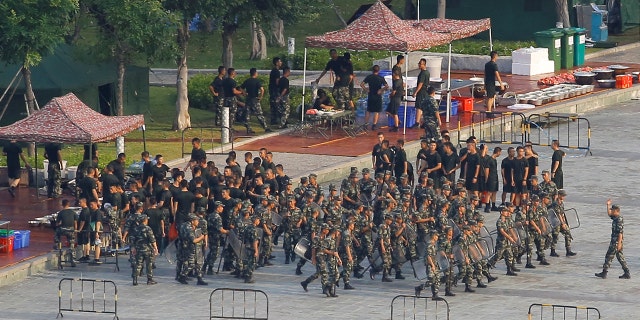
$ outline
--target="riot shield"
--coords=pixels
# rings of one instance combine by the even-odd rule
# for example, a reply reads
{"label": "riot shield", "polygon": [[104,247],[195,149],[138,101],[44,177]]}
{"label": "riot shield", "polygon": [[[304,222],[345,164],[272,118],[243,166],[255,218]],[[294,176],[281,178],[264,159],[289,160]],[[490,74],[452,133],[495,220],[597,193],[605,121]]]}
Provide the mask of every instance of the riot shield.
{"label": "riot shield", "polygon": [[541,235],[543,236],[547,236],[551,231],[552,227],[549,221],[546,217],[542,216],[541,216],[537,224],[541,231]]}
{"label": "riot shield", "polygon": [[452,219],[448,219],[448,223],[451,227],[453,231],[453,239],[455,239],[459,237],[460,236],[461,232],[458,226]]}
{"label": "riot shield", "polygon": [[548,212],[548,219],[553,229],[554,228],[558,227],[561,225],[561,221],[554,209],[549,209]]}
{"label": "riot shield", "polygon": [[522,247],[522,243],[519,232],[517,231],[515,227],[511,228],[507,231],[507,232],[514,241],[513,243],[510,244],[520,247],[521,245]]}
{"label": "riot shield", "polygon": [[468,246],[468,255],[473,262],[476,263],[482,260],[482,253],[478,247],[476,242]]}
{"label": "riot shield", "polygon": [[407,261],[406,254],[406,249],[407,249],[403,244],[399,244],[393,247],[392,256],[392,263],[395,264],[402,264]]}
{"label": "riot shield", "polygon": [[230,229],[227,238],[227,243],[231,248],[234,252],[236,256],[240,257],[241,252],[242,248],[242,241],[238,235],[236,230],[234,229]]}
{"label": "riot shield", "polygon": [[527,238],[528,240],[528,232],[526,231],[526,227],[523,223],[519,222],[516,222],[514,226],[514,228],[518,234],[522,242],[524,242]]}
{"label": "riot shield", "polygon": [[171,264],[175,263],[177,259],[177,250],[178,252],[177,244],[177,240],[171,241],[164,251],[164,256],[167,261]]}
{"label": "riot shield", "polygon": [[441,272],[444,273],[450,268],[450,263],[449,259],[444,251],[438,251],[436,255],[437,266],[438,265]]}
{"label": "riot shield", "polygon": [[490,232],[486,226],[487,225],[483,226],[482,227],[480,230],[480,237],[483,238],[491,238],[491,236]]}
{"label": "riot shield", "polygon": [[368,206],[373,207],[374,203],[374,202],[376,198],[373,193],[369,194],[365,193],[366,192],[361,192],[358,197],[359,202],[366,206]]}
{"label": "riot shield", "polygon": [[281,215],[276,212],[272,212],[272,224],[279,227],[282,223],[283,218],[282,217]]}
{"label": "riot shield", "polygon": [[424,258],[426,255],[427,244],[425,242],[421,241],[420,241],[416,243],[416,248],[417,254],[419,259],[424,259]]}
{"label": "riot shield", "polygon": [[[205,256],[204,249],[204,240],[201,241],[195,244],[195,255],[196,263],[201,266],[203,265]],[[202,230],[200,228],[196,228],[195,232],[195,238],[199,238],[202,234]]]}
{"label": "riot shield", "polygon": [[415,278],[419,280],[424,280],[428,278],[427,272],[427,268],[424,260],[423,259],[419,259],[415,261],[410,262],[412,263],[411,264]]}
{"label": "riot shield", "polygon": [[483,239],[479,239],[476,243],[476,245],[482,257],[482,259],[488,260],[493,254],[494,249],[490,246],[487,240]]}
{"label": "riot shield", "polygon": [[309,261],[313,260],[312,259],[312,252],[309,239],[305,238],[301,238],[294,248],[294,253],[299,256],[299,257]]}
{"label": "riot shield", "polygon": [[373,254],[372,254],[371,258],[364,259],[360,264],[361,267],[365,268],[365,270],[370,268],[371,267],[375,269],[373,270],[381,270],[382,268],[382,259],[380,255],[378,250],[374,250]]}
{"label": "riot shield", "polygon": [[565,209],[565,218],[568,225],[570,229],[580,228],[580,222],[578,214],[576,209],[575,208]]}
{"label": "riot shield", "polygon": [[462,248],[461,249],[460,245],[457,244],[452,247],[452,252],[454,256],[455,261],[458,263],[465,263],[467,260],[468,259],[466,254]]}
{"label": "riot shield", "polygon": [[408,223],[406,224],[405,233],[405,237],[407,241],[411,242],[415,242],[417,239],[417,234],[415,225],[412,224],[414,223]]}

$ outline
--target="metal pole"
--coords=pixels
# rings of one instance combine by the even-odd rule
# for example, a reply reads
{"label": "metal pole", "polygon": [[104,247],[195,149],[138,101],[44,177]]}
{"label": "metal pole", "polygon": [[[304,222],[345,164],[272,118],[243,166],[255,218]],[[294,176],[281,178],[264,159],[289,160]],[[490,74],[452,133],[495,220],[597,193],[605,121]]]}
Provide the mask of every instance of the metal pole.
{"label": "metal pole", "polygon": [[222,110],[223,111],[222,118],[222,126],[221,143],[224,144],[229,143],[230,139],[230,118],[229,120],[230,113],[230,109],[228,106],[224,106]]}
{"label": "metal pole", "polygon": [[417,20],[420,21],[420,0],[417,0]]}
{"label": "metal pole", "polygon": [[449,44],[448,67],[448,78],[447,83],[448,81],[447,88],[447,92],[446,113],[446,122],[449,123],[450,119],[451,99],[451,69],[451,58],[452,46],[450,42]]}
{"label": "metal pole", "polygon": [[143,142],[143,151],[147,151],[146,144],[146,136],[145,131],[146,133],[146,128],[144,124],[142,126]]}
{"label": "metal pole", "polygon": [[[404,82],[405,86],[404,87],[405,96],[404,103],[403,127],[403,135],[406,135],[406,130],[407,126],[406,124],[408,105],[407,101],[408,95],[408,89],[406,83],[407,82]],[[405,81],[408,80],[408,70],[409,52],[405,53]],[[415,102],[414,103],[414,107],[418,108],[417,107],[416,105],[417,101]]]}
{"label": "metal pole", "polygon": [[301,116],[301,122],[304,122],[305,109],[305,105],[306,79],[307,58],[307,49],[306,46],[304,50],[303,71],[303,78],[302,95]]}
{"label": "metal pole", "polygon": [[[38,172],[37,168],[38,160],[38,155],[37,144],[38,143],[34,142],[35,150],[35,161],[34,165],[35,169],[35,180],[36,192],[37,198],[39,198],[39,194],[38,177]],[[46,168],[43,169],[46,170]]]}
{"label": "metal pole", "polygon": [[490,46],[490,51],[493,51],[492,33],[492,30],[490,26],[489,30],[489,34]]}

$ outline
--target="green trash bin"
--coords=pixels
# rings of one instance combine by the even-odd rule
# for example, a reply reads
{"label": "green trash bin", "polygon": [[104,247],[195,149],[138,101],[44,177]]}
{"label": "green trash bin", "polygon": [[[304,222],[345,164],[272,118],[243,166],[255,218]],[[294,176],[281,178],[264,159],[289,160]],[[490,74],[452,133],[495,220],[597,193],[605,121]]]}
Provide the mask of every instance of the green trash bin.
{"label": "green trash bin", "polygon": [[575,33],[573,36],[574,40],[573,63],[574,66],[580,66],[584,65],[585,61],[585,54],[586,32],[586,28],[578,28],[574,27],[572,28],[567,28],[574,31]]}
{"label": "green trash bin", "polygon": [[556,71],[561,69],[561,39],[564,33],[553,30],[545,30],[543,31],[535,32],[534,37],[537,47],[546,48],[548,49],[548,55],[550,60],[554,61],[554,70]]}
{"label": "green trash bin", "polygon": [[574,48],[574,37],[575,31],[571,30],[571,28],[555,28],[551,30],[557,31],[562,33],[561,42],[561,67],[564,69],[569,69],[573,68]]}

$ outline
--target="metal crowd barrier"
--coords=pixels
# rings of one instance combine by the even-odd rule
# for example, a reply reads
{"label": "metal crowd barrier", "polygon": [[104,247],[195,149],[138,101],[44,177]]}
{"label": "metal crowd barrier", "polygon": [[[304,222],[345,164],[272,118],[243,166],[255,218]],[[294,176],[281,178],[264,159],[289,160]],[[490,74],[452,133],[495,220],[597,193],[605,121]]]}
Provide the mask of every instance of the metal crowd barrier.
{"label": "metal crowd barrier", "polygon": [[448,302],[444,299],[434,300],[430,297],[420,297],[405,295],[398,295],[392,299],[391,306],[391,320],[398,319],[446,319],[450,319],[450,311]]}
{"label": "metal crowd barrier", "polygon": [[[204,143],[211,142],[210,149],[214,151],[216,146],[220,147],[220,153],[212,152],[206,152],[207,155],[226,154],[224,150],[224,145],[222,142],[222,132],[227,127],[219,126],[199,126],[197,127],[188,127],[182,130],[181,135],[181,147],[182,157],[185,157],[187,155],[191,155],[191,152],[185,151],[185,131],[192,129],[200,129],[200,133],[199,136],[201,140],[203,149],[207,150]],[[229,150],[234,150],[234,146],[235,134],[233,129],[229,129],[229,138],[231,145],[231,149]],[[220,130],[220,142],[216,145],[215,141],[214,136],[214,131],[218,129]],[[205,138],[203,129],[210,129],[209,136]],[[188,143],[192,142],[188,138]]]}
{"label": "metal crowd barrier", "polygon": [[113,319],[118,320],[117,309],[117,302],[118,298],[117,287],[113,281],[107,280],[83,279],[63,278],[59,283],[58,291],[59,299],[58,314],[56,318],[63,317],[63,311],[68,312],[75,312],[101,314],[113,314]]}
{"label": "metal crowd barrier", "polygon": [[[559,147],[563,148],[585,150],[589,155],[593,155],[590,149],[591,143],[591,128],[589,120],[574,113],[544,113],[542,114],[531,114],[526,121],[526,140],[531,141],[533,145],[547,146],[551,146],[552,140],[559,140]],[[559,124],[565,124],[567,130],[562,126]],[[552,129],[554,134],[552,136]]]}
{"label": "metal crowd barrier", "polygon": [[[534,318],[542,320],[545,319],[582,319],[586,320],[593,319],[601,319],[600,311],[596,308],[583,306],[571,306],[548,304],[536,304],[538,303],[529,305],[528,318],[529,320],[533,320],[535,315],[531,312],[534,308],[539,309],[539,317]],[[545,313],[544,310],[546,309],[552,309]]]}
{"label": "metal crowd barrier", "polygon": [[525,141],[525,123],[526,119],[524,114],[519,112],[475,111],[471,111],[472,115],[471,117],[470,136],[475,136],[480,143],[513,144],[524,145]]}
{"label": "metal crowd barrier", "polygon": [[211,292],[209,300],[210,304],[210,310],[209,319],[243,319],[266,320],[269,318],[269,303],[267,294],[263,291],[259,290],[247,289],[221,288],[217,288]]}

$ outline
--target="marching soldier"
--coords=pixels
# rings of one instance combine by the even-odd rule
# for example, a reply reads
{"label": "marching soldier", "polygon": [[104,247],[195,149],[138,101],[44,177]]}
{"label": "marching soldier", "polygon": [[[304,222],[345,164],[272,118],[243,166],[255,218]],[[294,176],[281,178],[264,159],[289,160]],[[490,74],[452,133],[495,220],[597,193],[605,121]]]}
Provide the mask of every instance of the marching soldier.
{"label": "marching soldier", "polygon": [[343,199],[342,205],[347,209],[352,210],[357,208],[359,201],[360,190],[358,186],[358,178],[357,173],[351,173],[349,177],[349,182],[341,187],[341,192]]}
{"label": "marching soldier", "polygon": [[132,275],[134,287],[138,285],[138,275],[140,274],[143,264],[147,273],[147,285],[155,285],[157,282],[153,280],[153,270],[152,265],[154,256],[158,254],[158,249],[155,237],[152,230],[148,225],[149,217],[143,214],[138,216],[139,225],[135,229],[134,234],[131,235],[134,245],[131,249],[132,253],[135,257],[135,267]]}
{"label": "marching soldier", "polygon": [[443,229],[442,235],[438,237],[438,250],[443,252],[449,260],[449,268],[443,270],[445,282],[445,296],[456,296],[451,290],[454,279],[453,268],[452,270],[454,258],[452,251],[453,230],[450,226],[446,225]]}
{"label": "marching soldier", "polygon": [[543,170],[542,173],[543,180],[539,185],[540,191],[547,194],[550,196],[551,200],[555,200],[556,197],[558,193],[558,189],[555,183],[551,180],[551,176],[549,171],[547,170]]}
{"label": "marching soldier", "polygon": [[611,205],[611,201],[609,198],[606,203],[607,207],[607,214],[612,220],[611,240],[606,254],[602,272],[594,274],[597,277],[606,278],[611,262],[615,256],[620,264],[624,272],[625,273],[618,278],[625,279],[630,279],[630,272],[623,253],[623,243],[624,225],[623,218],[620,214],[620,207],[617,205]]}
{"label": "marching soldier", "polygon": [[[460,261],[458,261],[459,274],[458,278],[462,278],[465,285],[465,292],[472,293],[476,291],[471,288],[471,284],[474,272],[474,269],[471,263],[471,260],[469,256],[469,246],[472,245],[470,236],[471,232],[470,233],[471,229],[469,225],[465,225],[460,229],[462,229],[462,233],[458,241],[458,244],[463,253],[463,256]],[[482,287],[480,281],[477,287]]]}
{"label": "marching soldier", "polygon": [[528,235],[526,241],[526,249],[527,260],[525,268],[529,268],[533,269],[536,267],[531,263],[532,257],[532,253],[534,245],[542,234],[542,228],[540,224],[540,220],[537,212],[539,205],[539,195],[532,195],[530,199],[531,203],[530,205],[526,206],[526,213],[525,218],[526,228]]}
{"label": "marching soldier", "polygon": [[206,267],[206,275],[213,275],[213,268],[218,257],[220,245],[223,240],[223,236],[227,235],[229,231],[223,227],[221,215],[225,207],[225,206],[221,201],[214,201],[214,211],[207,216],[208,240],[209,250],[203,268],[203,272]]}
{"label": "marching soldier", "polygon": [[340,235],[339,230],[339,226],[332,226],[329,235],[324,239],[322,247],[325,252],[326,264],[327,272],[326,279],[323,283],[323,287],[325,287],[325,294],[329,297],[338,297],[335,290],[339,280],[338,266],[342,266],[342,262],[339,255],[338,248]]}
{"label": "marching soldier", "polygon": [[[434,232],[430,232],[430,238],[427,245],[427,253],[425,257],[425,263],[427,267],[427,271],[428,279],[424,284],[415,287],[415,294],[418,298],[422,290],[427,287],[431,286],[432,295],[432,299],[435,300],[441,299],[439,298],[438,293],[440,282],[440,270],[436,260],[436,256],[438,239],[438,233]],[[454,296],[448,290],[449,296]]]}
{"label": "marching soldier", "polygon": [[192,272],[196,275],[198,280],[197,285],[208,285],[202,278],[201,268],[197,265],[196,252],[197,245],[205,239],[205,235],[201,234],[198,226],[200,219],[194,214],[188,214],[188,221],[183,222],[180,226],[179,233],[180,244],[177,257],[177,265],[179,269],[178,281],[182,284],[187,284],[188,274]]}
{"label": "marching soldier", "polygon": [[502,205],[500,218],[496,221],[497,238],[493,257],[489,262],[490,267],[494,267],[497,260],[504,258],[507,269],[507,276],[517,276],[514,270],[515,266],[511,244],[515,243],[515,239],[513,239],[510,232],[510,228],[508,220],[509,208]]}
{"label": "marching soldier", "polygon": [[354,240],[354,236],[353,232],[355,228],[355,223],[353,219],[349,218],[346,223],[346,227],[342,232],[340,239],[339,253],[342,261],[343,270],[340,276],[342,277],[344,284],[344,290],[351,290],[355,289],[350,283],[350,276],[353,271],[356,258],[353,245]]}
{"label": "marching soldier", "polygon": [[254,283],[253,273],[256,267],[256,262],[258,259],[260,254],[259,249],[259,245],[260,239],[258,233],[258,229],[261,224],[261,218],[256,214],[252,219],[253,223],[248,225],[244,228],[243,235],[243,240],[245,252],[243,259],[243,275],[245,283]]}
{"label": "marching soldier", "polygon": [[566,218],[564,207],[564,199],[568,193],[563,189],[559,189],[557,196],[556,201],[554,201],[550,208],[554,210],[557,216],[560,221],[560,225],[554,228],[552,233],[551,252],[551,256],[557,257],[559,256],[556,252],[556,245],[558,241],[558,237],[561,232],[564,236],[566,253],[566,256],[574,256],[577,254],[571,251],[571,245],[572,237],[571,232],[567,223]]}
{"label": "marching soldier", "polygon": [[[319,210],[313,206],[307,205],[303,210],[302,216],[304,228],[302,233],[304,237],[308,238],[313,246],[314,239],[319,235],[321,222],[318,217],[319,217]],[[296,270],[295,272],[297,276],[302,274],[301,268],[305,265],[307,260],[303,259],[300,259],[297,264]],[[311,202],[313,198],[313,195],[307,195],[307,201]]]}
{"label": "marching soldier", "polygon": [[287,206],[283,211],[283,221],[284,239],[283,241],[285,257],[285,264],[289,264],[291,261],[295,261],[294,247],[299,242],[302,237],[303,216],[301,210],[296,205],[295,197],[291,196],[285,201],[289,204]]}
{"label": "marching soldier", "polygon": [[[384,222],[378,227],[378,239],[376,244],[378,248],[380,256],[382,260],[383,275],[382,282],[392,282],[393,280],[389,278],[389,274],[392,266],[392,259],[391,254],[392,250],[391,243],[391,231],[390,226],[393,221],[392,214],[385,214],[384,218]],[[370,271],[370,276],[373,280],[375,272],[373,265]]]}
{"label": "marching soldier", "polygon": [[320,276],[324,294],[331,295],[327,291],[327,287],[328,273],[326,261],[326,253],[325,247],[327,244],[324,240],[328,235],[331,229],[329,225],[325,223],[321,224],[319,232],[315,234],[311,241],[312,253],[311,263],[316,266],[316,272],[300,283],[305,292],[307,292],[308,283],[309,284]]}
{"label": "marching soldier", "polygon": [[537,226],[543,231],[547,231],[542,234],[537,234],[535,242],[536,248],[537,259],[541,265],[549,265],[546,259],[544,251],[547,247],[548,237],[551,231],[552,230],[544,230],[541,228],[547,228],[547,226],[542,223],[542,219],[548,219],[548,213],[547,209],[550,202],[549,195],[543,192],[539,197],[541,202],[535,209],[535,218],[538,223]]}
{"label": "marching soldier", "polygon": [[405,254],[406,254],[409,243],[405,235],[406,235],[407,224],[403,220],[404,217],[402,213],[395,213],[395,221],[391,225],[391,247],[393,251],[392,260],[392,266],[395,270],[395,279],[403,280],[406,278],[401,274],[401,269],[403,262],[400,261],[400,259],[405,258]]}

